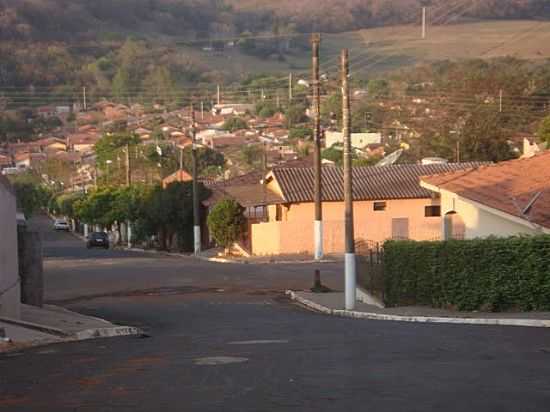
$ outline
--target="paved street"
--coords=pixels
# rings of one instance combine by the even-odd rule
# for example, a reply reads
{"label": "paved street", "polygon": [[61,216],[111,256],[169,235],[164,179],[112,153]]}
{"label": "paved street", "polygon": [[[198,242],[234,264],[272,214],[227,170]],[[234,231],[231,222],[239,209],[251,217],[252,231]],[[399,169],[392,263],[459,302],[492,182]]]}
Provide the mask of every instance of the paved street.
{"label": "paved street", "polygon": [[[46,231],[46,293],[48,300],[62,303],[71,309],[120,323],[142,327],[151,336],[144,338],[129,337],[56,345],[0,356],[0,411],[344,411],[547,411],[550,399],[550,330],[532,328],[452,326],[351,320],[324,316],[306,311],[288,302],[279,292],[287,288],[306,288],[311,282],[312,266],[296,265],[233,265],[213,264],[188,258],[177,258],[111,251],[87,251],[80,241],[68,234],[58,234]],[[326,283],[339,287],[339,265],[322,265]],[[44,222],[38,225],[47,230]]]}

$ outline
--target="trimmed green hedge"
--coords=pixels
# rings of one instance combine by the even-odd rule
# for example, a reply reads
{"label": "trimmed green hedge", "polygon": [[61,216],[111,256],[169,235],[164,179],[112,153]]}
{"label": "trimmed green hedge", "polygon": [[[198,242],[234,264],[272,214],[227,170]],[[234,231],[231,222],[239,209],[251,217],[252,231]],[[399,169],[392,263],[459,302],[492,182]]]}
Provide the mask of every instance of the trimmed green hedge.
{"label": "trimmed green hedge", "polygon": [[387,241],[384,248],[384,278],[385,298],[387,306],[416,305],[427,305],[439,308],[449,308],[465,311],[479,310],[488,311],[523,310],[550,310],[550,236],[496,238],[439,242]]}

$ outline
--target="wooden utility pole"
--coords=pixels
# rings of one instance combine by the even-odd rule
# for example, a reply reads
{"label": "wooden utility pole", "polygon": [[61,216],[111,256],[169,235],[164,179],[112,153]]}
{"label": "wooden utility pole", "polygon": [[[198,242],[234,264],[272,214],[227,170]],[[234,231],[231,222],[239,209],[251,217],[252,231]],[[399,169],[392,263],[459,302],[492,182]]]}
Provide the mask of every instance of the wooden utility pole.
{"label": "wooden utility pole", "polygon": [[195,113],[193,104],[191,104],[191,122],[192,144],[192,157],[193,197],[193,210],[194,232],[194,250],[196,256],[201,252],[201,240],[200,217],[198,185],[198,171],[196,134],[195,121]]}
{"label": "wooden utility pole", "polygon": [[426,39],[427,35],[427,9],[426,7],[422,7],[422,39]]}
{"label": "wooden utility pole", "polygon": [[354,229],[353,202],[352,159],[351,132],[351,115],[349,81],[349,53],[347,49],[343,49],[341,56],[342,96],[343,132],[344,150],[343,154],[344,176],[345,229],[345,306],[346,310],[354,310],[356,301],[356,263],[355,252]]}
{"label": "wooden utility pole", "polygon": [[313,124],[314,146],[314,167],[315,171],[314,186],[315,217],[314,224],[314,258],[318,261],[322,259],[323,255],[323,238],[322,215],[322,174],[321,151],[321,130],[320,107],[320,86],[319,63],[319,53],[321,38],[320,34],[313,34],[312,39],[312,76],[313,100]]}

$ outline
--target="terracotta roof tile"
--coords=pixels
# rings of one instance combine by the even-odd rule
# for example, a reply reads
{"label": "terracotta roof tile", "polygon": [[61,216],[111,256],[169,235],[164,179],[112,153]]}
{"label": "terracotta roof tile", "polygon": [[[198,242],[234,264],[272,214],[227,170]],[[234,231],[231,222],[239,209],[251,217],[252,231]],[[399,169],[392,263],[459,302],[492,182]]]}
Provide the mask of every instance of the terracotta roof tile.
{"label": "terracotta roof tile", "polygon": [[[463,163],[459,164],[405,165],[399,165],[380,167],[353,167],[353,194],[355,200],[411,199],[418,198],[428,198],[432,195],[430,191],[420,186],[420,177],[424,175],[473,168],[481,165],[483,163]],[[313,186],[314,168],[289,168],[281,167],[273,169],[273,175],[279,184],[286,201],[291,203],[308,202],[313,202]],[[343,169],[331,166],[324,166],[322,175],[323,201],[343,201]]]}
{"label": "terracotta roof tile", "polygon": [[[422,177],[422,181],[426,183],[457,194],[462,197],[546,227],[550,229],[550,150],[527,159],[514,160],[491,165],[487,165],[473,170]],[[526,210],[531,202],[533,207]]]}

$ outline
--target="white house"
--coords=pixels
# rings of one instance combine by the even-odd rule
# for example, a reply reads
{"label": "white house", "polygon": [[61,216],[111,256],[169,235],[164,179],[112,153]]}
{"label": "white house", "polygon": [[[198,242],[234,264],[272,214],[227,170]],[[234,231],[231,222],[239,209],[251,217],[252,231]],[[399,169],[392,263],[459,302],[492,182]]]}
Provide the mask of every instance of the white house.
{"label": "white house", "polygon": [[[351,143],[353,148],[362,149],[371,145],[380,145],[382,142],[382,133],[352,133],[351,138]],[[341,132],[331,131],[325,131],[325,146],[328,148],[332,147],[335,144],[343,144],[343,135]]]}
{"label": "white house", "polygon": [[514,160],[491,165],[487,165],[472,169],[431,176],[421,177],[421,186],[441,195],[441,212],[444,217],[442,224],[442,237],[446,239],[458,238],[463,239],[482,238],[491,236],[504,237],[518,235],[550,234],[550,150],[526,159]]}

